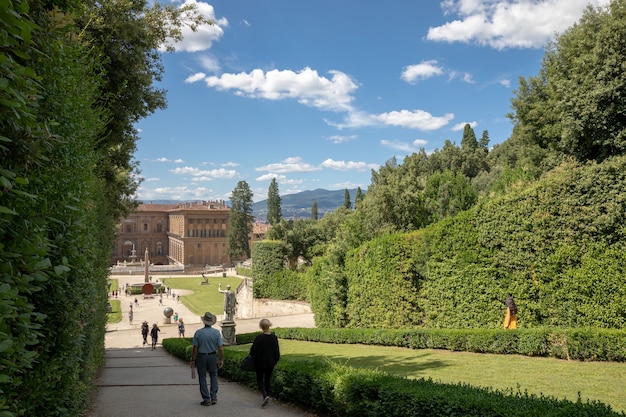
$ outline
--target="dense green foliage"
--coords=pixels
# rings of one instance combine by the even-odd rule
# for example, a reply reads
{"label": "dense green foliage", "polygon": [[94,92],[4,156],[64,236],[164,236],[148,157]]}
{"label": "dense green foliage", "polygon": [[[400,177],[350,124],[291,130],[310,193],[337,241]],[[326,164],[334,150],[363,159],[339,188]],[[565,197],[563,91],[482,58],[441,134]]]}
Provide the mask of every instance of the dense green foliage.
{"label": "dense green foliage", "polygon": [[348,253],[345,263],[347,294],[346,312],[347,326],[366,327],[411,327],[420,324],[422,316],[419,311],[414,294],[418,295],[423,277],[420,272],[420,265],[415,254],[419,247],[418,239],[414,239],[414,235],[392,234],[375,239]]}
{"label": "dense green foliage", "polygon": [[232,262],[241,258],[248,259],[251,255],[251,250],[249,240],[252,230],[252,224],[253,220],[252,213],[252,193],[246,181],[239,181],[231,194],[231,206],[228,219],[227,238],[227,253]]}
{"label": "dense green foliage", "polygon": [[512,293],[518,305],[520,325],[524,327],[543,326],[620,328],[626,326],[626,278],[624,248],[626,241],[624,225],[626,221],[626,157],[617,157],[598,164],[566,163],[532,185],[480,203],[470,210],[411,234],[390,235],[372,240],[346,253],[342,265],[333,260],[332,253],[315,261],[309,272],[312,305],[319,326],[381,327],[418,326],[456,328],[478,327],[497,328],[502,325],[505,298]]}
{"label": "dense green foliage", "polygon": [[102,362],[104,329],[106,317],[106,278],[110,243],[113,237],[113,221],[101,217],[103,183],[93,170],[100,155],[94,151],[103,113],[95,104],[99,86],[98,79],[91,75],[97,63],[81,44],[69,41],[71,26],[62,11],[49,12],[36,3],[16,1],[4,6],[0,14],[2,44],[9,46],[2,51],[0,84],[1,180],[3,191],[0,204],[0,414],[4,416],[35,415],[76,415],[87,399],[95,373]]}
{"label": "dense green foliage", "polygon": [[267,207],[268,211],[267,214],[267,218],[270,225],[274,225],[279,223],[282,218],[281,199],[279,194],[279,190],[276,178],[272,178],[268,191]]}
{"label": "dense green foliage", "polygon": [[549,47],[544,57],[542,67],[538,76],[520,80],[517,96],[511,101],[515,113],[511,115],[518,128],[518,134],[543,147],[571,155],[582,161],[591,159],[600,161],[613,155],[623,155],[626,150],[626,120],[623,115],[626,102],[626,51],[623,46],[626,42],[626,0],[614,0],[605,8],[588,8],[578,23],[560,35]]}
{"label": "dense green foliage", "polygon": [[[1,2],[0,15],[0,202],[0,415],[4,417],[23,416],[75,416],[81,414],[91,391],[95,375],[103,361],[110,251],[119,215],[132,206],[131,194],[136,188],[132,156],[135,146],[134,122],[165,104],[161,97],[153,100],[151,83],[161,75],[156,49],[166,38],[181,33],[176,20],[164,19],[166,15],[180,17],[181,9],[154,7],[148,10],[146,1],[32,1],[15,0]],[[189,14],[187,22],[197,21]]]}
{"label": "dense green foliage", "polygon": [[272,282],[271,276],[275,273],[283,271],[284,267],[283,261],[285,253],[285,244],[280,241],[274,241],[266,240],[262,241],[254,242],[252,248],[254,259],[252,267],[252,272],[254,279],[254,296],[258,298],[271,298],[274,289],[278,287],[278,282]]}
{"label": "dense green foliage", "polygon": [[[380,371],[355,368],[330,362],[291,360],[286,357],[279,362],[274,371],[272,385],[273,394],[281,400],[298,404],[309,410],[332,416],[364,416],[394,416],[403,417],[411,415],[428,416],[546,416],[614,416],[623,415],[611,411],[610,407],[600,403],[576,402],[518,392],[505,392],[473,387],[462,384],[444,384],[422,379],[417,380],[398,377]],[[242,382],[252,387],[256,386],[255,374],[241,370],[239,365],[248,352],[246,348],[228,348],[221,374],[231,380]],[[182,360],[188,360],[188,348],[184,348],[184,341],[191,345],[188,338],[175,343],[175,349],[170,350],[170,340],[166,339],[163,346]]]}

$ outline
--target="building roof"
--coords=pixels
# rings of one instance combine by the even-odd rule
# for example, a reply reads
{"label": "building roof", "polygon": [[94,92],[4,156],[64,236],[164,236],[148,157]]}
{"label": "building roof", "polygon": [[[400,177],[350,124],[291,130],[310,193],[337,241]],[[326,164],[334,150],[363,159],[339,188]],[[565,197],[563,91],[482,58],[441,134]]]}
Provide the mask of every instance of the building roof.
{"label": "building roof", "polygon": [[159,204],[149,203],[141,204],[140,203],[135,212],[158,211],[190,210],[229,210],[229,208],[223,200],[218,201],[208,201],[186,202],[182,202],[170,204]]}

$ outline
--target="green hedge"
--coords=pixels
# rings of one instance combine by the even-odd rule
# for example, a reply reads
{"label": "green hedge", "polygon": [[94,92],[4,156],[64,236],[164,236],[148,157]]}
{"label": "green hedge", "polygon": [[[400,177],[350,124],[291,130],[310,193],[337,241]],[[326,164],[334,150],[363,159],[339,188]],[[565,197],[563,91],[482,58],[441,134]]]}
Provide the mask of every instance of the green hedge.
{"label": "green hedge", "polygon": [[626,362],[626,330],[600,329],[575,329],[541,328],[510,330],[480,329],[333,329],[308,328],[276,328],[275,332],[280,338],[340,344],[364,344],[401,347],[415,349],[441,349],[482,353],[551,357],[560,359]]}
{"label": "green hedge", "polygon": [[[506,309],[505,300],[510,293],[518,305],[518,322],[520,327],[602,328],[613,329],[626,328],[626,195],[626,155],[607,159],[601,164],[565,162],[538,180],[524,186],[513,187],[506,195],[482,198],[473,208],[419,230],[403,234],[393,233],[356,244],[347,235],[358,236],[359,226],[346,221],[341,227],[347,231],[338,235],[323,256],[315,259],[306,274],[309,281],[309,298],[318,326],[328,327],[381,328],[421,327],[428,328],[501,328]],[[366,222],[357,209],[351,220]]]}
{"label": "green hedge", "polygon": [[253,274],[252,269],[241,267],[236,267],[236,274],[250,278],[254,277],[253,276]]}
{"label": "green hedge", "polygon": [[[355,417],[404,417],[409,415],[430,416],[491,416],[534,417],[619,416],[608,407],[598,402],[575,402],[511,391],[500,391],[474,387],[464,384],[443,384],[423,379],[415,380],[390,375],[385,372],[354,368],[329,362],[311,361],[292,361],[283,357],[275,369],[272,385],[274,395],[280,400],[298,404],[309,410],[330,416]],[[221,376],[256,388],[255,373],[240,371],[239,365],[247,352],[227,348],[224,365],[220,372]],[[190,344],[190,339],[165,339],[163,345],[169,352],[184,360],[188,359],[185,355],[190,348],[182,348],[185,343]]]}

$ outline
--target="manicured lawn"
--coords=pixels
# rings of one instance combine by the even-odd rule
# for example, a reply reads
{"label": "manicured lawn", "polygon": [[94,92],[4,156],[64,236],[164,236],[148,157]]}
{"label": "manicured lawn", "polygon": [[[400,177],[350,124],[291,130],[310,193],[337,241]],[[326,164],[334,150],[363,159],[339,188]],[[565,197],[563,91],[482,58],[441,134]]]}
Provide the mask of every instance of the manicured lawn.
{"label": "manicured lawn", "polygon": [[184,289],[193,291],[193,294],[181,296],[180,301],[191,311],[199,316],[203,315],[207,310],[217,315],[223,314],[224,294],[218,292],[218,285],[222,283],[222,289],[226,291],[226,286],[230,284],[233,292],[241,282],[241,278],[229,276],[225,278],[212,276],[208,278],[209,285],[201,285],[203,278],[199,275],[198,277],[172,278],[163,279],[164,285],[176,289]]}
{"label": "manicured lawn", "polygon": [[[500,355],[480,354],[439,350],[413,350],[400,348],[360,345],[343,345],[296,341],[280,339],[281,355],[287,358],[299,360],[331,360],[356,367],[382,370],[393,374],[414,378],[430,378],[435,382],[454,383],[462,382],[475,386],[540,394],[577,401],[579,393],[583,401],[589,400],[598,401],[609,405],[616,411],[626,411],[626,363],[586,362],[568,361],[545,358],[535,358],[513,355]],[[234,349],[249,350],[249,345],[227,348]]]}
{"label": "manicured lawn", "polygon": [[110,283],[109,290],[109,294],[113,291],[117,290],[119,288],[119,284],[117,279],[110,279],[109,278],[108,283]]}
{"label": "manicured lawn", "polygon": [[122,318],[121,307],[121,301],[119,300],[109,300],[110,303],[112,307],[112,312],[108,313],[107,320],[108,323],[116,323],[120,322]]}

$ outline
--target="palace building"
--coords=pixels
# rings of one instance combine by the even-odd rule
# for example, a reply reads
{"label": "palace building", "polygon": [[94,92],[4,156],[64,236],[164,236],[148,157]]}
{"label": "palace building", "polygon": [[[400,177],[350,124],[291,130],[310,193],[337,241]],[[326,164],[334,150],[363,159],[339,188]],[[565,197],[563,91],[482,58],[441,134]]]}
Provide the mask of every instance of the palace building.
{"label": "palace building", "polygon": [[140,204],[135,211],[121,221],[118,230],[118,235],[112,258],[113,264],[142,261],[147,248],[150,262],[154,265],[178,265],[183,267],[202,268],[207,265],[229,265],[231,261],[227,254],[227,230],[229,210],[224,201],[208,202],[208,201],[172,204]]}

